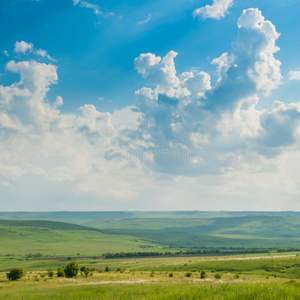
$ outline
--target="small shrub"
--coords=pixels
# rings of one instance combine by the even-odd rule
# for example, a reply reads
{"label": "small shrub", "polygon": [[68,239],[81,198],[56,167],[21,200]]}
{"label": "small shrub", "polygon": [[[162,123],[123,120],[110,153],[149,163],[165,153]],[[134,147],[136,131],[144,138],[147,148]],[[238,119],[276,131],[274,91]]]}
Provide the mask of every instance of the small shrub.
{"label": "small shrub", "polygon": [[207,278],[206,277],[206,273],[203,269],[200,274],[200,278],[203,279]]}
{"label": "small shrub", "polygon": [[173,273],[169,273],[169,277],[174,277],[174,274]]}
{"label": "small shrub", "polygon": [[88,267],[84,266],[80,268],[81,273],[85,275],[85,277],[88,277],[90,275],[91,269]]}
{"label": "small shrub", "polygon": [[105,272],[109,272],[110,271],[110,267],[108,266],[106,266],[105,271]]}
{"label": "small shrub", "polygon": [[60,267],[59,269],[58,267],[57,273],[57,277],[65,277],[65,275],[64,271],[62,267]]}
{"label": "small shrub", "polygon": [[53,278],[54,276],[54,272],[50,270],[48,272],[48,276],[49,278]]}
{"label": "small shrub", "polygon": [[7,278],[12,281],[14,281],[20,279],[24,276],[24,272],[22,268],[14,268],[9,271],[11,272],[6,273]]}
{"label": "small shrub", "polygon": [[191,277],[192,275],[192,273],[191,272],[187,272],[185,275],[185,277]]}
{"label": "small shrub", "polygon": [[214,274],[215,279],[221,279],[222,275],[221,273],[218,273]]}
{"label": "small shrub", "polygon": [[79,266],[77,262],[75,261],[71,261],[70,263],[66,264],[64,270],[65,276],[69,278],[76,277],[79,271]]}
{"label": "small shrub", "polygon": [[154,273],[155,275],[154,271],[151,271],[150,276],[150,277],[154,277]]}
{"label": "small shrub", "polygon": [[235,279],[239,279],[240,277],[239,273],[236,273],[234,276]]}

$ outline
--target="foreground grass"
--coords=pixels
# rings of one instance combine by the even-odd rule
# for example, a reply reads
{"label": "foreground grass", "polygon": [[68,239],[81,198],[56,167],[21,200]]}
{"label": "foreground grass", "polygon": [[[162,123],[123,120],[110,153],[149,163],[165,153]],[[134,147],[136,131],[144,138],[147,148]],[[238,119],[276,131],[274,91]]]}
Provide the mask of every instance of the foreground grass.
{"label": "foreground grass", "polygon": [[[295,256],[291,257],[253,259],[233,258],[215,258],[203,259],[198,257],[182,258],[157,258],[126,260],[102,260],[94,264],[89,264],[89,260],[79,260],[79,265],[87,265],[96,267],[93,275],[87,278],[78,275],[77,278],[70,279],[64,278],[49,278],[46,270],[42,271],[30,271],[26,269],[26,276],[20,280],[13,282],[8,281],[4,272],[0,273],[0,299],[53,299],[165,299],[232,299],[243,300],[260,299],[267,300],[280,299],[285,300],[300,299],[300,283],[298,273],[300,265],[300,259]],[[205,280],[200,279],[200,272],[205,268],[207,277]],[[215,280],[215,272],[222,272],[222,280]],[[104,272],[104,266],[109,266],[111,272]],[[240,272],[239,279],[234,275]],[[172,271],[172,277],[168,276]],[[186,276],[188,271],[190,277]]]}
{"label": "foreground grass", "polygon": [[176,282],[145,283],[121,284],[120,283],[87,285],[47,285],[43,283],[39,285],[24,285],[21,289],[14,285],[13,287],[0,289],[0,298],[3,299],[53,299],[122,299],[216,299],[234,299],[241,300],[262,299],[266,300],[276,299],[289,300],[300,299],[300,283],[291,281],[286,283],[230,283],[226,284],[218,283],[195,282],[175,283]]}

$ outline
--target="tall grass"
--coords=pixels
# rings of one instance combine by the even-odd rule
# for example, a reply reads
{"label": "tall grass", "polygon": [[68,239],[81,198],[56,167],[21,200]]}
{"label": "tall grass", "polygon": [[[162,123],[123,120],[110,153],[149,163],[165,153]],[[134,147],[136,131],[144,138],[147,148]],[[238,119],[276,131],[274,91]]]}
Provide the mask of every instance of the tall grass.
{"label": "tall grass", "polygon": [[297,281],[286,284],[271,283],[267,284],[241,284],[237,283],[225,284],[167,283],[139,284],[114,284],[100,285],[70,286],[44,287],[46,286],[36,287],[30,287],[24,286],[14,294],[6,292],[0,289],[0,299],[50,299],[54,300],[63,299],[132,299],[187,299],[212,299],[216,300],[223,299],[250,300],[264,299],[265,300],[289,300],[300,299],[300,295],[299,291],[300,285]]}

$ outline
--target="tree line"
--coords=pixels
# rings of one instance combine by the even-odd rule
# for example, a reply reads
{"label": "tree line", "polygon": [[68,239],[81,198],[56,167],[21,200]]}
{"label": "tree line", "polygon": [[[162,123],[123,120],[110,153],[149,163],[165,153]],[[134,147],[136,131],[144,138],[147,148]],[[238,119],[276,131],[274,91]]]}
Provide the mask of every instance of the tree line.
{"label": "tree line", "polygon": [[269,249],[249,249],[241,250],[243,249],[233,250],[211,249],[205,249],[203,250],[192,250],[182,251],[172,252],[168,251],[164,252],[127,252],[107,253],[103,254],[104,257],[108,259],[117,258],[140,257],[171,256],[194,255],[224,255],[247,254],[254,254],[269,253]]}

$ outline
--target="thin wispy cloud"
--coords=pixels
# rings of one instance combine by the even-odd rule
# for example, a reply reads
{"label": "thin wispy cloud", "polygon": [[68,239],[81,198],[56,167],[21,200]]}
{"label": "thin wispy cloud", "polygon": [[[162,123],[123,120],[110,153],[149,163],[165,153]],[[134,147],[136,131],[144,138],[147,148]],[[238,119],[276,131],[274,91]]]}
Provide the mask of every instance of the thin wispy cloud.
{"label": "thin wispy cloud", "polygon": [[92,9],[94,13],[94,14],[99,15],[103,13],[98,5],[90,3],[90,2],[79,0],[73,0],[73,5],[79,5],[80,7]]}
{"label": "thin wispy cloud", "polygon": [[137,23],[138,25],[142,25],[147,23],[152,19],[152,15],[150,14],[147,15],[149,16],[145,19],[138,22]]}
{"label": "thin wispy cloud", "polygon": [[289,74],[289,79],[292,80],[300,80],[300,71],[290,71]]}

